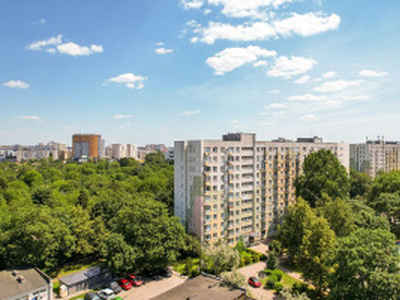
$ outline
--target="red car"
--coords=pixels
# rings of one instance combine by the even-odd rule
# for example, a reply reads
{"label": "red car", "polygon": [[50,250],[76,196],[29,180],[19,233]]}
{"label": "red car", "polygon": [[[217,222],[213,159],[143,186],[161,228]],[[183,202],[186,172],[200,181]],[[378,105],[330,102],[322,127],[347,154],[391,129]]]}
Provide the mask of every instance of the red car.
{"label": "red car", "polygon": [[119,286],[124,290],[130,290],[132,287],[132,285],[128,280],[124,279],[120,279],[118,282]]}
{"label": "red car", "polygon": [[248,283],[252,286],[256,288],[260,287],[261,285],[260,281],[255,277],[251,277],[248,279]]}
{"label": "red car", "polygon": [[130,275],[127,275],[126,279],[134,286],[141,286],[143,283],[143,281],[137,278],[133,275],[129,274]]}

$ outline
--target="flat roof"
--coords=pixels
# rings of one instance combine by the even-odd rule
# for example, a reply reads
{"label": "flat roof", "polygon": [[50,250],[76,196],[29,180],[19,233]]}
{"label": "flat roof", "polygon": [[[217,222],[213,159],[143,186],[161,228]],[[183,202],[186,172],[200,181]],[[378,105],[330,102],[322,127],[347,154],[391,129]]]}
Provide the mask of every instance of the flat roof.
{"label": "flat roof", "polygon": [[152,300],[186,300],[190,299],[197,300],[209,300],[214,299],[223,300],[245,299],[245,291],[240,289],[235,289],[221,285],[222,281],[216,278],[200,275],[200,276],[187,280],[182,284],[166,292],[151,299]]}
{"label": "flat roof", "polygon": [[[39,270],[32,268],[27,268],[25,269],[12,269],[8,270],[0,271],[0,299],[6,299],[20,295],[26,294],[30,292],[49,285],[50,278]],[[23,280],[17,280],[19,275],[19,278],[23,278]]]}
{"label": "flat roof", "polygon": [[60,283],[61,283],[68,286],[73,285],[80,282],[85,281],[96,276],[97,276],[102,273],[100,267],[96,266],[94,266],[87,269],[59,278]]}

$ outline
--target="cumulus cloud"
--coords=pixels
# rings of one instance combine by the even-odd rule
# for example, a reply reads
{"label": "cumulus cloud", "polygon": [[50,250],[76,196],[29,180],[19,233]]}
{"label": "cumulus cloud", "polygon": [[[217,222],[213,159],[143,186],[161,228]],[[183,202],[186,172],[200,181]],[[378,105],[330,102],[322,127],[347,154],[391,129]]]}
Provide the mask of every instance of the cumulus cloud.
{"label": "cumulus cloud", "polygon": [[193,28],[193,33],[200,35],[192,39],[192,43],[198,41],[209,44],[213,44],[218,40],[243,41],[260,41],[267,40],[273,37],[286,37],[294,35],[305,36],[309,36],[314,35],[335,29],[340,25],[340,17],[335,14],[329,16],[321,13],[309,13],[302,15],[293,13],[290,17],[284,19],[276,20],[269,22],[257,22],[235,25],[217,22],[209,22],[208,26],[204,28],[200,27]]}
{"label": "cumulus cloud", "polygon": [[300,119],[300,120],[308,122],[314,121],[318,120],[318,117],[313,114],[309,114],[302,116]]}
{"label": "cumulus cloud", "polygon": [[334,92],[343,90],[348,88],[350,87],[359,86],[364,82],[361,80],[348,81],[344,80],[337,80],[335,81],[328,81],[324,83],[320,86],[315,88],[314,90],[316,91],[323,92]]}
{"label": "cumulus cloud", "polygon": [[125,119],[132,118],[132,115],[117,114],[113,116],[115,119]]}
{"label": "cumulus cloud", "polygon": [[148,78],[138,75],[136,75],[132,73],[126,73],[118,76],[107,79],[106,82],[110,82],[119,83],[125,84],[126,87],[130,89],[143,89],[144,87],[144,81]]}
{"label": "cumulus cloud", "polygon": [[202,7],[204,3],[204,1],[202,0],[181,0],[181,3],[185,9],[198,9]]}
{"label": "cumulus cloud", "polygon": [[275,61],[275,65],[269,70],[267,74],[272,77],[277,77],[290,78],[293,76],[302,74],[306,73],[312,69],[317,63],[315,60],[308,58],[292,56],[289,58],[285,56],[281,56]]}
{"label": "cumulus cloud", "polygon": [[200,110],[194,110],[190,111],[186,111],[182,112],[182,115],[187,116],[199,115],[201,112]]}
{"label": "cumulus cloud", "polygon": [[92,45],[88,47],[84,46],[81,46],[72,42],[67,43],[61,44],[57,46],[57,50],[62,54],[65,54],[73,56],[84,56],[89,55],[95,53],[101,53],[104,51],[102,46],[100,45]]}
{"label": "cumulus cloud", "polygon": [[359,75],[365,77],[381,77],[387,75],[387,72],[381,72],[373,70],[363,70],[359,72]]}
{"label": "cumulus cloud", "polygon": [[156,53],[161,55],[168,54],[173,52],[173,49],[169,49],[162,47],[158,48],[155,51]]}
{"label": "cumulus cloud", "polygon": [[251,0],[253,1],[245,0],[246,1],[240,0],[208,0],[209,5],[219,5],[223,6],[221,13],[229,17],[238,18],[250,17],[257,18],[262,18],[266,16],[265,12],[261,9],[268,7],[278,8],[280,6],[286,3],[292,2],[292,0]]}
{"label": "cumulus cloud", "polygon": [[34,42],[27,46],[27,50],[38,51],[45,51],[53,54],[57,53],[64,54],[72,56],[86,56],[95,53],[102,53],[104,50],[102,45],[97,45],[93,44],[89,46],[82,46],[72,42],[63,42],[63,35],[58,35],[58,36],[50,38],[46,40],[42,40]]}
{"label": "cumulus cloud", "polygon": [[53,46],[58,45],[62,43],[62,35],[58,35],[58,36],[48,38],[50,39],[44,40],[36,41],[27,46],[27,49],[34,51],[39,51],[50,46]]}
{"label": "cumulus cloud", "polygon": [[276,56],[276,52],[267,50],[256,46],[249,46],[246,48],[227,48],[224,50],[207,59],[206,62],[211,68],[215,70],[215,75],[222,75],[226,73],[234,70],[244,65],[257,62],[259,58],[270,57]]}
{"label": "cumulus cloud", "polygon": [[327,101],[328,99],[328,97],[324,95],[318,95],[307,94],[303,95],[299,95],[293,96],[287,98],[288,101]]}
{"label": "cumulus cloud", "polygon": [[286,108],[287,106],[286,104],[282,103],[273,103],[269,105],[269,108]]}
{"label": "cumulus cloud", "polygon": [[9,81],[4,83],[3,85],[7,87],[12,88],[28,89],[30,85],[28,83],[18,80],[11,80]]}
{"label": "cumulus cloud", "polygon": [[294,81],[294,83],[299,84],[303,84],[309,82],[310,78],[310,76],[306,75],[305,75]]}

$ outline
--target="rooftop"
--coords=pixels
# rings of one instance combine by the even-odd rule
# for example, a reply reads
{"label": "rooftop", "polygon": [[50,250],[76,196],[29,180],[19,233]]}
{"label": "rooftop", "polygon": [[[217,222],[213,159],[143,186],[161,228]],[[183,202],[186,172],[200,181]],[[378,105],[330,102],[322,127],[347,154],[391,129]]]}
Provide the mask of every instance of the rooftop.
{"label": "rooftop", "polygon": [[25,294],[37,289],[47,286],[51,280],[50,278],[38,269],[30,268],[28,269],[16,269],[0,271],[0,299],[6,299],[18,296],[19,295]]}
{"label": "rooftop", "polygon": [[59,278],[59,281],[63,284],[69,286],[86,280],[99,275],[100,273],[101,275],[101,270],[99,266],[94,266],[92,267],[75,273]]}
{"label": "rooftop", "polygon": [[224,300],[228,300],[245,299],[245,291],[241,289],[235,289],[227,287],[221,285],[221,281],[218,278],[201,275],[198,277],[186,280],[183,284],[176,287],[152,299],[153,300],[209,300],[213,299]]}

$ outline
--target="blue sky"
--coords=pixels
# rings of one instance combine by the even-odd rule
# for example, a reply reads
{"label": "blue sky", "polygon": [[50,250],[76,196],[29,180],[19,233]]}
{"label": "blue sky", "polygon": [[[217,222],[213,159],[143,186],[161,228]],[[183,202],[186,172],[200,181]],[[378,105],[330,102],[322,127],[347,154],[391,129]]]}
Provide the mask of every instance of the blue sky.
{"label": "blue sky", "polygon": [[396,0],[373,1],[367,0],[167,0],[160,1],[142,0],[46,0],[3,0],[0,11],[0,144],[32,144],[53,140],[71,143],[71,134],[78,132],[94,132],[102,134],[108,143],[164,143],[171,146],[174,140],[207,138],[218,139],[223,133],[239,131],[258,133],[259,139],[319,135],[330,141],[358,142],[381,135],[396,140],[400,138],[400,17],[400,2]]}

